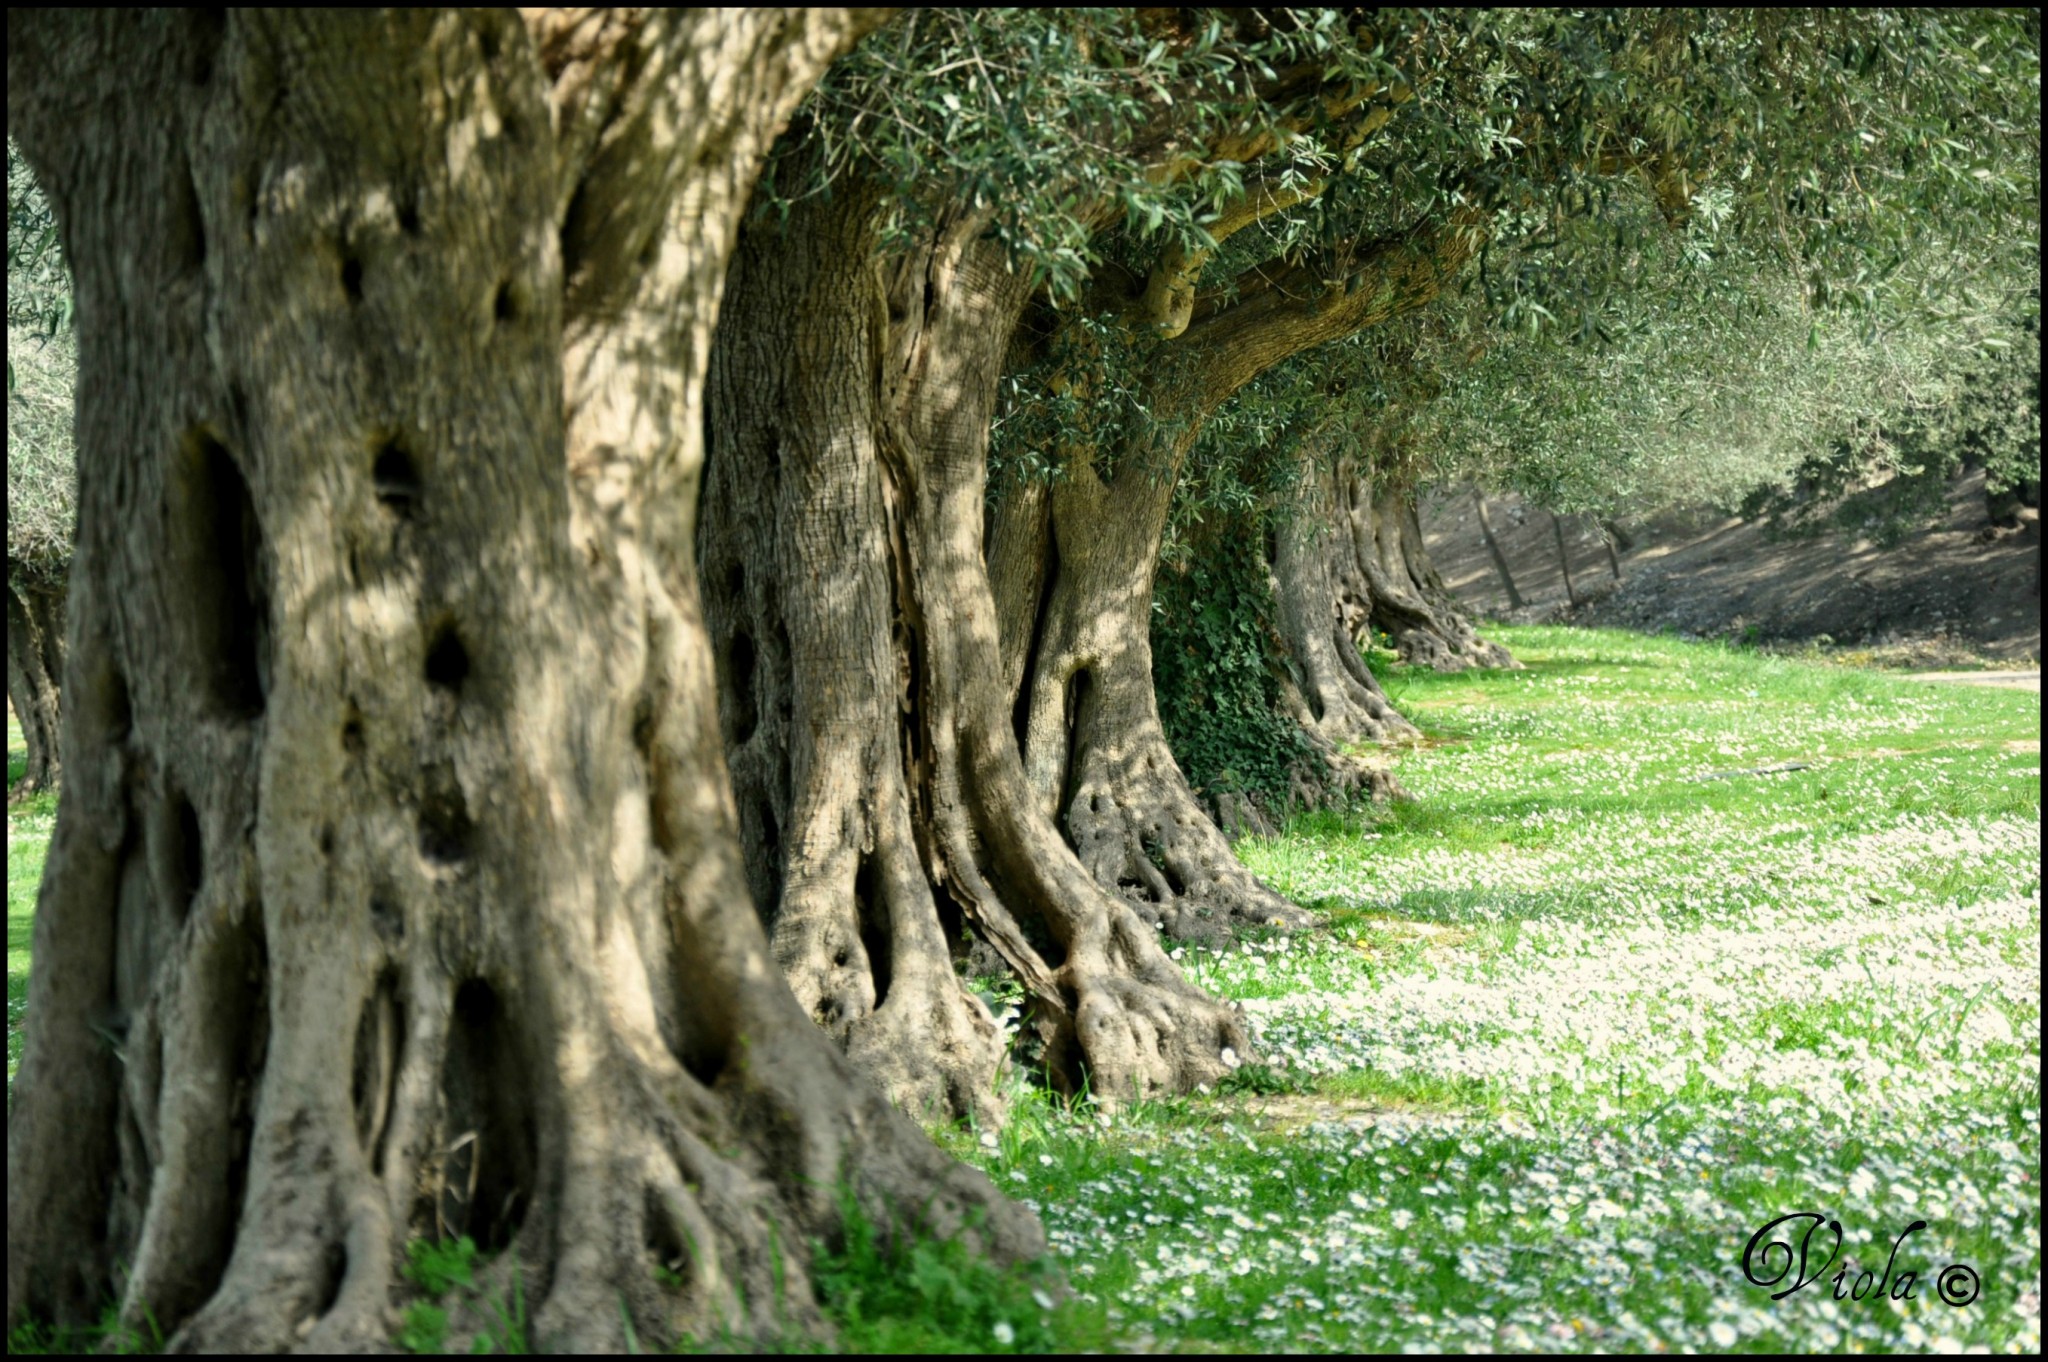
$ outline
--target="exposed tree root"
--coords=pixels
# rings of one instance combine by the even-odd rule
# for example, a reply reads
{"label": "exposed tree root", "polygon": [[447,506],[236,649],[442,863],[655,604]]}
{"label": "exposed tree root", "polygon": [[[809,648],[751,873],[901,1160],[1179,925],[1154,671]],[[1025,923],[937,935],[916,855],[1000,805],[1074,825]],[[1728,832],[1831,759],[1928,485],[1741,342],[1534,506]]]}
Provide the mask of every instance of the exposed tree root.
{"label": "exposed tree root", "polygon": [[1170,487],[1157,485],[1140,469],[1108,486],[1083,467],[1054,487],[1055,570],[1034,617],[1005,622],[1004,636],[1022,632],[1034,640],[1019,702],[1026,766],[1035,801],[1060,822],[1082,863],[1100,884],[1127,900],[1141,918],[1179,937],[1216,939],[1238,926],[1304,926],[1313,918],[1262,884],[1237,860],[1226,837],[1189,787],[1166,742],[1153,691],[1149,635],[1151,562]]}
{"label": "exposed tree root", "polygon": [[1354,469],[1339,471],[1342,522],[1349,534],[1339,534],[1335,564],[1340,608],[1350,637],[1363,643],[1375,628],[1390,636],[1403,663],[1454,672],[1469,667],[1517,667],[1507,648],[1483,639],[1443,581],[1428,553],[1419,524],[1413,487],[1392,476],[1370,476]]}
{"label": "exposed tree root", "polygon": [[1305,927],[1313,917],[1264,886],[1237,860],[1222,832],[1193,795],[1161,736],[1113,744],[1094,732],[1099,716],[1088,711],[1086,701],[1077,722],[1078,760],[1063,821],[1082,863],[1101,884],[1115,884],[1141,919],[1181,939],[1219,939],[1233,926]]}

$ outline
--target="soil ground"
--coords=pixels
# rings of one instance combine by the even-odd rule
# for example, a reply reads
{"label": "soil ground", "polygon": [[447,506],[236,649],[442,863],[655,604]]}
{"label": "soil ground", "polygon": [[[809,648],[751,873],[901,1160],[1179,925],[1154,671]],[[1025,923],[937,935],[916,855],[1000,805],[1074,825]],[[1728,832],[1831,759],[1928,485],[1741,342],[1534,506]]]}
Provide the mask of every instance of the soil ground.
{"label": "soil ground", "polygon": [[1449,586],[1484,619],[1608,626],[1773,644],[1796,644],[1856,655],[1851,660],[1918,669],[2031,664],[2041,657],[2038,519],[2015,530],[1994,528],[1986,517],[1981,471],[1950,484],[1946,517],[1888,549],[1839,531],[1798,539],[1776,536],[1765,525],[1705,512],[1623,524],[1634,540],[1615,580],[1596,528],[1588,519],[1566,518],[1563,528],[1580,607],[1569,607],[1549,513],[1511,496],[1488,497],[1488,515],[1526,605],[1515,612],[1485,549],[1470,489],[1426,500],[1421,520],[1430,549]]}

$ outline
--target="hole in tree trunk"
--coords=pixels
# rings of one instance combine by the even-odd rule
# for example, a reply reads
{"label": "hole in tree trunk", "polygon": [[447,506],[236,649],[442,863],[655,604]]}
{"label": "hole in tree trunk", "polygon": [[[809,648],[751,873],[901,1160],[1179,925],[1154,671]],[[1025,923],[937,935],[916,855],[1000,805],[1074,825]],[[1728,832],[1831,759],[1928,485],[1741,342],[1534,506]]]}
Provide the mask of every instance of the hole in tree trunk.
{"label": "hole in tree trunk", "polygon": [[510,1022],[493,989],[483,980],[471,979],[456,991],[442,1082],[447,1140],[441,1164],[439,1222],[445,1237],[468,1233],[486,1253],[505,1247],[516,1234],[530,1201],[537,1158],[537,1138],[531,1120],[526,1066]]}
{"label": "hole in tree trunk", "polygon": [[403,941],[405,933],[405,921],[403,912],[387,891],[374,894],[369,902],[372,925],[379,938],[389,946],[394,947]]}
{"label": "hole in tree trunk", "polygon": [[221,8],[196,8],[190,11],[192,58],[190,77],[193,84],[203,86],[210,82],[216,53],[224,38],[227,17],[226,10]]}
{"label": "hole in tree trunk", "polygon": [[262,910],[258,903],[244,908],[244,941],[239,978],[229,977],[228,986],[240,990],[231,996],[228,1004],[241,1013],[237,1024],[227,1033],[243,1038],[240,1052],[234,1060],[229,1087],[229,1150],[226,1205],[231,1209],[222,1227],[223,1239],[213,1282],[197,1300],[211,1295],[232,1249],[246,1185],[255,1114],[266,1062],[269,1019],[267,946],[261,930]]}
{"label": "hole in tree trunk", "polygon": [[402,519],[409,519],[416,511],[423,489],[416,461],[396,437],[386,436],[375,442],[375,455],[372,472],[374,493],[379,502]]}
{"label": "hole in tree trunk", "polygon": [[885,1001],[892,979],[892,934],[889,908],[884,894],[878,856],[870,854],[861,858],[854,885],[854,892],[860,937],[868,958],[875,993],[873,1007],[878,1012]]}
{"label": "hole in tree trunk", "polygon": [[171,174],[171,189],[174,199],[168,221],[167,247],[174,273],[195,273],[203,267],[207,249],[205,231],[197,193],[188,163],[180,151]]}
{"label": "hole in tree trunk", "polygon": [[398,977],[396,969],[384,969],[366,1001],[359,1020],[354,1052],[352,1096],[359,1140],[369,1158],[372,1173],[382,1175],[385,1137],[397,1073],[405,1041],[405,1015],[398,999]]}
{"label": "hole in tree trunk", "polygon": [[343,259],[340,271],[340,281],[345,295],[351,304],[360,304],[363,298],[363,280],[364,268],[361,260],[352,254]]}
{"label": "hole in tree trunk", "polygon": [[204,848],[197,811],[187,798],[180,794],[174,796],[176,819],[176,840],[175,853],[171,859],[178,876],[176,907],[180,923],[188,916],[197,896],[204,875]]}
{"label": "hole in tree trunk", "polygon": [[655,716],[653,698],[644,692],[636,700],[631,723],[631,739],[636,752],[648,768],[650,781],[652,777],[652,765],[654,756]]}
{"label": "hole in tree trunk", "polygon": [[470,664],[468,654],[457,633],[453,620],[445,616],[436,623],[424,662],[424,675],[428,684],[457,693],[470,672]]}
{"label": "hole in tree trunk", "polygon": [[344,1243],[337,1241],[328,1244],[321,1257],[322,1283],[313,1317],[317,1319],[325,1316],[332,1310],[338,1298],[347,1269],[347,1256]]}
{"label": "hole in tree trunk", "polygon": [[734,746],[742,745],[749,739],[758,724],[758,711],[753,685],[756,668],[756,651],[751,637],[743,632],[735,632],[728,649],[729,672],[731,677],[730,693],[734,716]]}
{"label": "hole in tree trunk", "polygon": [[645,1244],[648,1254],[655,1264],[671,1271],[679,1271],[688,1260],[687,1248],[677,1235],[669,1217],[663,1210],[656,1194],[651,1189],[646,1195],[643,1213]]}
{"label": "hole in tree trunk", "polygon": [[206,429],[194,429],[184,439],[170,489],[174,508],[173,553],[183,585],[182,598],[189,606],[190,667],[205,679],[205,691],[216,711],[241,719],[252,719],[263,713],[269,664],[268,604],[261,565],[263,539],[249,491],[232,456]]}
{"label": "hole in tree trunk", "polygon": [[444,761],[423,770],[422,792],[418,818],[419,849],[428,862],[445,866],[460,864],[468,858],[474,826],[467,812],[465,800],[451,764]]}

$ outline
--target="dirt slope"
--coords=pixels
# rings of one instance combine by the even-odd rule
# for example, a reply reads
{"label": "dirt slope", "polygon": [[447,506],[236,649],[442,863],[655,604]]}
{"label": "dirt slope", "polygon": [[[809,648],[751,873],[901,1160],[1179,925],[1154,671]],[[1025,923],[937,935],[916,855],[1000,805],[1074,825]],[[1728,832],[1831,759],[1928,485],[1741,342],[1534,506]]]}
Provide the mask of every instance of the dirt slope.
{"label": "dirt slope", "polygon": [[1904,664],[2038,659],[2041,648],[2038,520],[2008,531],[1988,525],[1981,471],[1950,485],[1946,519],[1888,549],[1840,532],[1804,540],[1772,540],[1762,525],[1714,516],[1668,516],[1646,525],[1626,524],[1636,542],[1619,557],[1622,578],[1616,582],[1594,527],[1571,519],[1564,526],[1573,580],[1584,603],[1569,610],[1549,514],[1511,497],[1488,497],[1487,512],[1526,607],[1510,613],[1507,596],[1484,546],[1470,490],[1429,499],[1422,508],[1424,532],[1446,582],[1484,618],[1559,619],[1584,624],[1879,650]]}

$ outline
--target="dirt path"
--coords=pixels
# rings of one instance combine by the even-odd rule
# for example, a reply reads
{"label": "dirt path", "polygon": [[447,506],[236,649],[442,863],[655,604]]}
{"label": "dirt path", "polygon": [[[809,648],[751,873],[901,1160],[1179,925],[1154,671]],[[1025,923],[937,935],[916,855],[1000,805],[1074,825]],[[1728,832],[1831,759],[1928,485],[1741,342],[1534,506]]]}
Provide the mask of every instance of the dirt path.
{"label": "dirt path", "polygon": [[2030,691],[2038,694],[2041,689],[2041,674],[2039,670],[2015,671],[1931,671],[1905,674],[1904,679],[1921,681],[1979,685]]}

